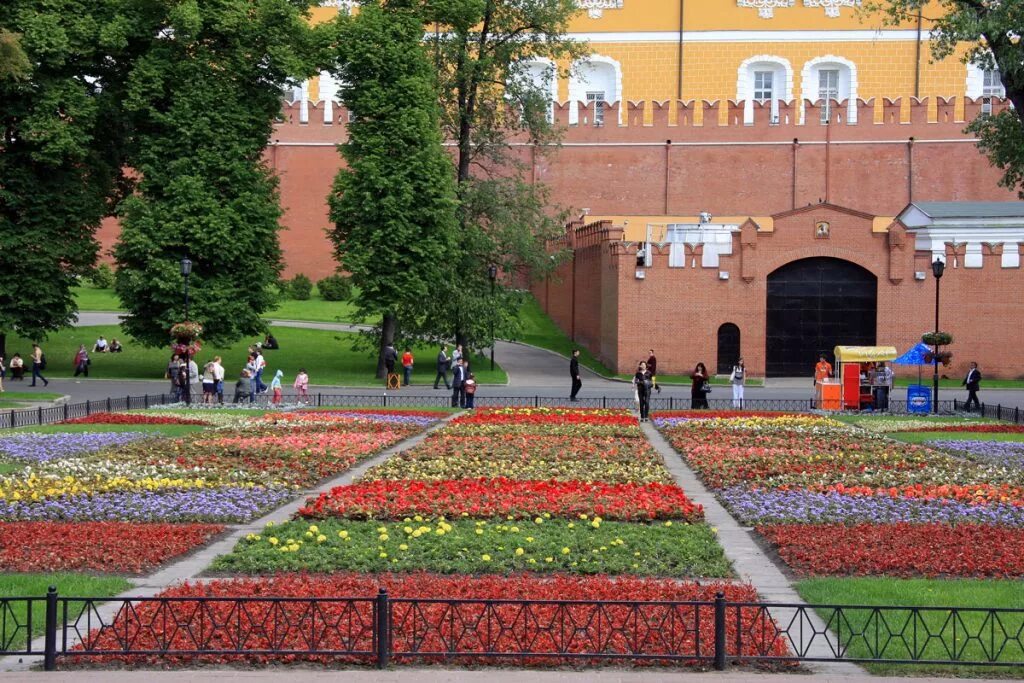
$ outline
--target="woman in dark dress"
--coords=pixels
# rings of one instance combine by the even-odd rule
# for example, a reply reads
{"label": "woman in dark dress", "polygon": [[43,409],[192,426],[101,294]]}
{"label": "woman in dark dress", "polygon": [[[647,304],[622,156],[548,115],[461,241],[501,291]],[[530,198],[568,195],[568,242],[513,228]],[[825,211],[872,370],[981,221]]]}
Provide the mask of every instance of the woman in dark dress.
{"label": "woman in dark dress", "polygon": [[692,383],[691,389],[692,409],[708,409],[707,395],[705,388],[705,384],[710,380],[704,363],[698,363],[694,371],[690,376]]}
{"label": "woman in dark dress", "polygon": [[652,384],[651,375],[648,370],[646,362],[640,362],[633,379],[633,383],[638,397],[639,407],[640,422],[649,421],[649,403]]}

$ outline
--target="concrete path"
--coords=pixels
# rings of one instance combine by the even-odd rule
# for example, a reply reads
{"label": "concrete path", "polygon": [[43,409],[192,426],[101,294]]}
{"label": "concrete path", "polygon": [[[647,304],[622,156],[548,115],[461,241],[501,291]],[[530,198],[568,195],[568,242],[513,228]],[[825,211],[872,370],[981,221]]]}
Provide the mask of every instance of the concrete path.
{"label": "concrete path", "polygon": [[690,672],[685,670],[652,668],[639,670],[617,668],[555,671],[483,667],[475,670],[441,668],[397,668],[389,670],[346,669],[316,670],[296,666],[254,671],[238,669],[209,668],[175,671],[154,671],[80,670],[48,673],[32,672],[0,674],[0,681],[15,683],[136,683],[141,680],[147,683],[182,683],[196,681],[230,681],[234,683],[276,683],[280,681],[311,683],[335,683],[340,680],[353,683],[682,683],[806,683],[909,683],[949,683],[950,678],[918,678],[876,677],[865,674],[845,675],[833,674],[808,676],[799,674],[773,674],[750,670],[735,670],[723,672]]}
{"label": "concrete path", "polygon": [[[763,601],[771,603],[805,604],[781,570],[765,555],[755,541],[752,529],[741,527],[703,484],[694,472],[654,426],[648,422],[640,426],[652,445],[663,458],[670,473],[689,498],[703,506],[707,524],[716,529],[719,541],[738,575],[752,584]],[[860,667],[846,663],[806,663],[807,667],[816,673],[835,675],[850,675],[864,673]],[[825,638],[815,638],[806,652],[807,656],[828,658],[834,655]],[[784,628],[798,613],[793,609],[773,608],[770,615]],[[825,632],[825,624],[812,611],[806,613],[816,632]]]}
{"label": "concrete path", "polygon": [[[310,496],[329,491],[334,487],[350,484],[373,466],[402,451],[408,450],[421,442],[431,433],[441,428],[458,414],[447,415],[436,424],[419,434],[402,441],[372,458],[363,461],[340,475],[313,488],[300,493],[290,502],[250,522],[226,526],[228,531],[217,540],[145,577],[131,578],[132,588],[117,596],[118,600],[97,606],[95,614],[107,624],[113,621],[122,604],[119,600],[152,596],[171,585],[194,579],[205,570],[216,557],[229,552],[249,533],[263,533],[268,522],[278,523],[290,520]],[[0,660],[0,672],[25,670],[42,660],[38,657],[26,657],[10,656]],[[33,648],[42,651],[45,645],[42,636],[34,641]],[[69,649],[79,642],[69,633]]]}

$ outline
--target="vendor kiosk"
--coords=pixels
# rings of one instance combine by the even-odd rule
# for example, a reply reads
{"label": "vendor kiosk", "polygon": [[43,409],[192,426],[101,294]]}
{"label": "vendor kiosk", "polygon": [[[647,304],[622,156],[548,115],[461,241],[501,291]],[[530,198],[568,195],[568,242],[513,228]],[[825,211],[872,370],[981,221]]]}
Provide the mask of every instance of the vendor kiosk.
{"label": "vendor kiosk", "polygon": [[[880,362],[893,361],[898,355],[895,347],[879,346],[837,346],[834,350],[836,362],[836,375],[841,385],[840,392],[842,409],[858,410],[875,406],[875,389],[881,388],[873,372],[868,372],[868,367]],[[889,389],[887,384],[884,388]]]}

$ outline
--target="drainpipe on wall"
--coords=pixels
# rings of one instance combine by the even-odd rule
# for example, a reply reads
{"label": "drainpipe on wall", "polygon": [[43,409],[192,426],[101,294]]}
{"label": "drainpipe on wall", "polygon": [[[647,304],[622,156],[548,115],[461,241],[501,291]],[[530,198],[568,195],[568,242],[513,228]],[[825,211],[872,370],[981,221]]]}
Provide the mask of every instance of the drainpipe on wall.
{"label": "drainpipe on wall", "polygon": [[797,206],[797,152],[799,145],[799,139],[794,137],[792,145],[792,161],[791,178],[792,182],[791,193],[791,208],[796,210]]}
{"label": "drainpipe on wall", "polygon": [[914,137],[910,137],[907,142],[908,164],[907,186],[908,198],[907,203],[909,204],[913,202],[913,191],[914,185],[913,181],[914,171]]}
{"label": "drainpipe on wall", "polygon": [[672,142],[670,139],[665,142],[665,162],[664,185],[664,214],[669,215],[670,170],[670,153]]}
{"label": "drainpipe on wall", "polygon": [[919,8],[917,14],[916,38],[915,55],[915,70],[914,93],[914,97],[920,99],[921,56],[922,20],[923,22],[922,12],[922,8]]}
{"label": "drainpipe on wall", "polygon": [[683,97],[683,86],[684,82],[683,69],[684,37],[684,28],[685,0],[679,0],[679,17],[678,40],[678,54],[677,58],[678,66],[677,101],[681,101]]}

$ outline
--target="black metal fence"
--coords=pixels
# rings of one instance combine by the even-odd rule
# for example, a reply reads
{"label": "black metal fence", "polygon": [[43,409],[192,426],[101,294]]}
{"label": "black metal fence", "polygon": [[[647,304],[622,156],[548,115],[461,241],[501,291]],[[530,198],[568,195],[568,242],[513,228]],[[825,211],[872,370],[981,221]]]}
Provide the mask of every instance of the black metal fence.
{"label": "black metal fence", "polygon": [[[85,417],[97,412],[115,412],[144,409],[174,403],[175,397],[169,394],[152,394],[96,400],[28,409],[0,411],[0,429],[45,425]],[[311,394],[303,399],[304,404],[315,407],[437,408],[451,406],[449,395],[416,396],[392,392],[373,395],[349,394]],[[557,407],[572,406],[585,408],[634,409],[635,404],[631,397],[622,396],[581,398],[573,404],[565,398],[535,395],[506,397],[496,396],[476,396],[476,407]],[[741,410],[775,412],[807,412],[815,409],[812,399],[746,399],[736,404],[730,398],[707,400],[709,410]],[[688,410],[693,406],[689,397],[652,397],[651,411]],[[982,405],[983,412],[989,416],[1021,422],[1024,418],[1020,410]],[[271,407],[272,403],[268,394],[257,395],[255,402],[224,403],[233,406]],[[960,401],[939,401],[939,411],[948,414],[964,409]],[[889,413],[907,413],[907,401],[889,401]],[[294,405],[300,402],[298,396],[289,394],[282,397],[282,403]],[[200,401],[193,401],[194,406],[200,406]]]}
{"label": "black metal fence", "polygon": [[995,405],[982,403],[979,408],[968,409],[965,402],[954,400],[954,410],[966,412],[976,412],[982,417],[1004,421],[1008,421],[1018,424],[1024,424],[1024,412],[1018,407],[1005,407],[1000,404]]}
{"label": "black metal fence", "polygon": [[[731,663],[792,665],[802,662],[830,662],[1024,667],[1024,609],[882,606],[850,606],[731,602],[720,592],[714,600],[682,602],[546,600],[492,600],[391,598],[383,587],[376,597],[269,597],[93,598],[61,597],[53,587],[45,597],[0,599],[0,622],[4,654],[42,656],[45,670],[55,670],[58,659],[131,663],[170,659],[290,657],[323,661],[338,660],[384,667],[391,662],[465,661],[477,663],[495,659],[534,664],[554,664],[578,661],[675,662],[724,669]],[[45,603],[42,648],[34,638],[33,609]]]}

